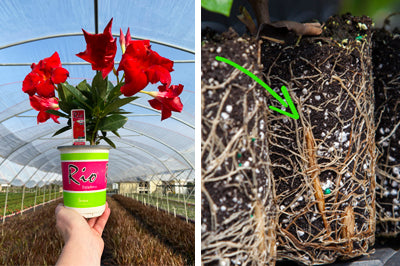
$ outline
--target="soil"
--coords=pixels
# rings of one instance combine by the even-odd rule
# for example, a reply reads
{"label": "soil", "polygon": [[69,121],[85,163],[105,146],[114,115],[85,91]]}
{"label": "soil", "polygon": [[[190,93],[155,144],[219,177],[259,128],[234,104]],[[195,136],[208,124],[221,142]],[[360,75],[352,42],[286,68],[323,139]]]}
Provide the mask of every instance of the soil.
{"label": "soil", "polygon": [[[205,264],[260,262],[271,263],[275,258],[275,248],[264,249],[270,256],[268,261],[261,257],[260,247],[255,240],[261,224],[266,227],[263,232],[267,245],[277,246],[277,259],[289,259],[307,264],[334,262],[338,257],[349,258],[368,253],[374,241],[375,220],[374,143],[373,93],[371,75],[371,20],[366,17],[357,18],[347,15],[340,17],[334,17],[326,21],[323,36],[298,38],[290,34],[285,35],[285,44],[263,39],[261,48],[255,38],[239,37],[232,31],[222,35],[215,35],[211,31],[203,32],[202,53],[202,259]],[[224,57],[246,68],[262,78],[259,67],[263,67],[264,81],[283,98],[280,89],[282,85],[286,86],[299,112],[300,120],[295,120],[271,111],[268,106],[272,105],[281,108],[280,104],[250,78],[232,67],[215,60],[216,55]],[[258,203],[262,203],[262,218],[256,215]],[[277,229],[276,244],[269,226]]]}
{"label": "soil", "polygon": [[[367,253],[374,241],[375,217],[374,199],[375,195],[374,171],[375,153],[374,140],[373,93],[371,75],[371,42],[370,19],[366,17],[359,18],[346,15],[331,17],[325,24],[323,34],[318,37],[311,37],[282,44],[270,41],[263,41],[262,60],[266,82],[278,93],[282,85],[286,86],[299,112],[300,120],[289,119],[277,113],[272,112],[267,122],[269,134],[270,154],[277,198],[279,226],[278,231],[278,257],[297,260],[307,264],[334,262],[339,256],[348,258]],[[268,105],[279,106],[279,102],[269,96]]]}
{"label": "soil", "polygon": [[376,121],[377,125],[376,138],[377,146],[379,150],[379,156],[377,166],[377,235],[386,236],[396,236],[400,231],[400,197],[399,193],[400,175],[400,142],[398,136],[400,136],[400,127],[397,127],[400,122],[400,49],[399,29],[389,32],[384,29],[375,30],[373,37],[374,45],[373,50],[374,80],[374,84],[376,104]]}
{"label": "soil", "polygon": [[265,129],[266,113],[265,90],[247,75],[227,64],[216,60],[216,56],[224,57],[242,66],[260,77],[261,72],[257,63],[259,45],[255,40],[245,36],[239,37],[232,29],[223,35],[214,35],[211,40],[203,41],[202,46],[202,216],[201,220],[202,236],[202,262],[207,265],[229,265],[246,264],[265,265],[274,260],[275,244],[273,221],[275,212],[271,192],[271,177],[266,166],[268,159],[268,152],[265,143]]}

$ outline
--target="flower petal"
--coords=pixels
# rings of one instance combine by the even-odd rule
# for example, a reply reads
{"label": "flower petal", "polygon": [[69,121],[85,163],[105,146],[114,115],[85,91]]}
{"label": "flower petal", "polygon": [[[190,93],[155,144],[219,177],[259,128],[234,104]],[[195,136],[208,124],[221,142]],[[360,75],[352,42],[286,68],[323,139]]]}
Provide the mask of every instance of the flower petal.
{"label": "flower petal", "polygon": [[125,84],[121,88],[121,92],[124,96],[128,97],[133,95],[137,93],[146,87],[148,83],[147,77],[145,73],[138,69],[137,70],[133,70],[130,72],[125,72],[126,78]]}
{"label": "flower petal", "polygon": [[54,110],[58,110],[59,108],[58,103],[58,99],[54,97],[48,98],[43,97],[36,95],[34,95],[29,97],[31,106],[36,110],[39,111],[44,111],[52,109]]}
{"label": "flower petal", "polygon": [[151,50],[151,52],[149,55],[149,61],[151,61],[153,65],[154,64],[159,65],[163,67],[170,72],[174,71],[173,70],[173,66],[174,62],[166,58],[161,56],[156,52]]}
{"label": "flower petal", "polygon": [[183,85],[181,84],[177,85],[171,85],[170,90],[172,94],[172,95],[177,96],[178,96],[182,93],[183,89]]}
{"label": "flower petal", "polygon": [[148,101],[152,108],[153,107],[154,109],[161,110],[162,108],[162,106],[161,101],[160,103],[157,99],[153,99]]}
{"label": "flower petal", "polygon": [[162,112],[161,121],[166,119],[170,117],[171,117],[172,114],[170,109],[164,108],[163,107]]}
{"label": "flower petal", "polygon": [[37,123],[40,124],[38,123],[43,123],[47,121],[50,117],[50,114],[45,112],[46,111],[40,111],[37,117]]}
{"label": "flower petal", "polygon": [[130,29],[128,26],[128,28],[125,41],[126,42],[126,46],[128,46],[132,40],[131,39]]}
{"label": "flower petal", "polygon": [[59,116],[51,114],[50,113],[50,118],[55,122],[59,124],[61,123],[58,121]]}
{"label": "flower petal", "polygon": [[150,67],[146,70],[147,77],[148,75],[148,80],[153,84],[158,82],[159,81],[163,84],[167,86],[169,86],[171,82],[171,76],[169,71],[165,68],[159,65],[154,65]]}
{"label": "flower petal", "polygon": [[183,108],[183,105],[179,97],[177,97],[173,98],[169,103],[169,106],[171,110],[177,112],[181,112]]}
{"label": "flower petal", "polygon": [[55,85],[50,81],[52,80],[43,80],[43,81],[38,84],[37,84],[36,88],[37,90],[37,94],[41,96],[49,98],[50,97],[54,97],[55,95]]}
{"label": "flower petal", "polygon": [[55,52],[51,57],[43,59],[44,64],[45,62],[46,67],[52,69],[61,67],[61,61],[58,52]]}
{"label": "flower petal", "polygon": [[30,95],[34,95],[36,92],[36,86],[40,80],[40,79],[39,75],[35,72],[30,72],[25,78],[23,82],[23,84],[22,91],[29,94]]}
{"label": "flower petal", "polygon": [[69,76],[69,72],[65,69],[61,67],[59,67],[55,69],[52,74],[51,79],[54,84],[64,83]]}
{"label": "flower petal", "polygon": [[98,70],[102,72],[103,79],[110,73],[114,66],[114,59],[116,54],[117,48],[116,38],[114,39],[111,32],[112,22],[112,18],[102,33],[103,34],[91,34],[82,29],[87,45],[85,51],[75,55],[92,64],[92,70]]}
{"label": "flower petal", "polygon": [[125,37],[121,28],[120,29],[120,35],[119,39],[120,45],[124,53],[125,47],[126,49]]}
{"label": "flower petal", "polygon": [[154,99],[149,100],[150,105],[157,110],[161,110],[162,116],[161,121],[171,116],[171,112],[173,111],[177,112],[181,112],[183,108],[183,104],[181,102],[180,98],[177,96],[181,93],[183,89],[183,85],[179,84],[180,85],[173,85],[168,88],[165,86],[159,86],[160,91],[149,95],[153,95]]}

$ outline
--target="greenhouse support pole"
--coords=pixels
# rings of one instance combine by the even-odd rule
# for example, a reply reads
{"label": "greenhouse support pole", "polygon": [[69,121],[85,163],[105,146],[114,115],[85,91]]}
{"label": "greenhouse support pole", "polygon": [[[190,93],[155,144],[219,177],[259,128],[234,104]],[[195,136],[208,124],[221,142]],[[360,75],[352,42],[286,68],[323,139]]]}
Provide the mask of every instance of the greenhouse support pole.
{"label": "greenhouse support pole", "polygon": [[169,214],[170,212],[169,203],[168,192],[167,194],[167,208]]}
{"label": "greenhouse support pole", "polygon": [[170,213],[169,204],[169,200],[168,193],[169,195],[168,191],[168,187],[169,183],[168,181],[166,186],[167,186],[166,194],[167,198],[167,207],[168,213]]}
{"label": "greenhouse support pole", "polygon": [[178,178],[176,181],[178,184],[178,194],[177,192],[178,196],[178,201],[180,201],[181,186],[181,182]]}
{"label": "greenhouse support pole", "polygon": [[187,205],[186,199],[183,195],[184,205],[186,220],[187,224],[188,222],[188,215],[187,208],[186,203]]}
{"label": "greenhouse support pole", "polygon": [[148,181],[147,193],[148,197],[148,205],[150,202],[150,182]]}
{"label": "greenhouse support pole", "polygon": [[37,198],[37,192],[38,186],[36,185],[35,195],[34,204],[33,210],[35,213]]}
{"label": "greenhouse support pole", "polygon": [[94,0],[94,16],[95,22],[94,20],[95,24],[95,34],[98,34],[98,0]]}
{"label": "greenhouse support pole", "polygon": [[24,184],[23,189],[23,191],[21,205],[21,217],[23,215],[24,203],[25,191],[26,187]]}
{"label": "greenhouse support pole", "polygon": [[45,200],[45,193],[46,185],[44,185],[44,188],[43,193],[44,191],[43,198],[43,202],[42,202],[44,206]]}
{"label": "greenhouse support pole", "polygon": [[9,189],[9,185],[8,183],[6,193],[5,204],[4,208],[3,221],[3,225],[5,221],[5,219],[7,206],[8,196]]}

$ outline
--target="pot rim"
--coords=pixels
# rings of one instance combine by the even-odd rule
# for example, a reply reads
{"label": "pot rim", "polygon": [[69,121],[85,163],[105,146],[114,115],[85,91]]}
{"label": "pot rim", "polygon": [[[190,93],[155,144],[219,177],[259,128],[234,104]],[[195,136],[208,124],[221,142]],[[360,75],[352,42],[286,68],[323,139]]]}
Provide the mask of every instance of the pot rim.
{"label": "pot rim", "polygon": [[58,146],[57,149],[61,151],[61,150],[68,149],[101,149],[108,149],[108,150],[112,149],[112,147],[107,145],[67,145],[63,146]]}

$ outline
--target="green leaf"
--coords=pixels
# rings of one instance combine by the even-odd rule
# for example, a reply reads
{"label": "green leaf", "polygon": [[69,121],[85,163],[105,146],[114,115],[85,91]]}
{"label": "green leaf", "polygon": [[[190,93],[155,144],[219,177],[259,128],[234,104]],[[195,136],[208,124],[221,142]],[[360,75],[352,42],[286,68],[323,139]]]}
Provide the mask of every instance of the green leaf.
{"label": "green leaf", "polygon": [[201,0],[201,7],[210,11],[222,14],[228,17],[230,16],[231,7],[232,7],[233,0]]}
{"label": "green leaf", "polygon": [[92,89],[95,89],[97,92],[98,97],[103,101],[105,100],[105,98],[107,90],[108,83],[108,79],[103,79],[101,72],[98,72],[95,76],[92,83]]}
{"label": "green leaf", "polygon": [[77,87],[81,92],[89,92],[91,95],[91,92],[92,94],[91,89],[89,85],[86,80],[84,80],[78,84]]}
{"label": "green leaf", "polygon": [[107,104],[102,113],[103,113],[104,116],[118,109],[126,104],[127,104],[132,101],[137,99],[140,97],[126,97],[128,98],[123,98],[121,99],[117,98],[116,100],[109,104]]}
{"label": "green leaf", "polygon": [[102,139],[106,141],[111,147],[116,148],[116,146],[109,138],[102,136],[98,138],[101,139]]}
{"label": "green leaf", "polygon": [[121,91],[120,90],[120,89],[123,84],[120,84],[116,86],[110,90],[107,96],[107,102],[111,102],[115,99],[122,95]]}
{"label": "green leaf", "polygon": [[52,135],[53,137],[67,131],[71,129],[71,126],[66,126],[62,128],[57,131]]}
{"label": "green leaf", "polygon": [[82,94],[88,99],[87,103],[91,106],[96,105],[94,104],[92,103],[96,101],[96,99],[93,99],[93,95],[92,93],[87,91],[83,91]]}
{"label": "green leaf", "polygon": [[65,88],[74,96],[76,100],[84,105],[89,109],[92,110],[92,107],[87,103],[88,101],[87,97],[82,94],[81,91],[80,91],[76,88],[75,87],[68,84],[65,84]]}
{"label": "green leaf", "polygon": [[69,118],[69,115],[63,113],[55,110],[48,110],[45,112],[51,114],[66,118]]}
{"label": "green leaf", "polygon": [[120,138],[121,138],[121,137],[117,131],[112,131],[113,134]]}
{"label": "green leaf", "polygon": [[61,83],[57,85],[58,96],[59,96],[60,101],[64,101],[66,100],[65,97],[62,85],[62,83]]}
{"label": "green leaf", "polygon": [[64,83],[62,83],[58,84],[58,94],[61,101],[67,102],[71,100],[73,96],[72,95],[67,88],[67,85],[70,85],[66,82]]}
{"label": "green leaf", "polygon": [[111,115],[102,119],[101,119],[98,130],[103,131],[113,131],[117,130],[123,126],[127,121],[128,120],[127,117],[117,114],[113,114],[115,115]]}
{"label": "green leaf", "polygon": [[133,112],[124,111],[123,109],[119,109],[116,111],[114,111],[109,114],[122,114],[120,115],[126,114],[130,114]]}
{"label": "green leaf", "polygon": [[112,82],[108,81],[107,86],[106,96],[105,98],[107,99],[110,93],[114,88],[114,84],[113,86]]}
{"label": "green leaf", "polygon": [[66,113],[70,113],[72,109],[76,109],[77,108],[74,104],[65,102],[66,101],[60,101],[59,104],[60,109]]}

